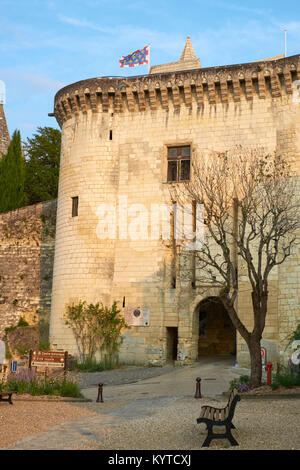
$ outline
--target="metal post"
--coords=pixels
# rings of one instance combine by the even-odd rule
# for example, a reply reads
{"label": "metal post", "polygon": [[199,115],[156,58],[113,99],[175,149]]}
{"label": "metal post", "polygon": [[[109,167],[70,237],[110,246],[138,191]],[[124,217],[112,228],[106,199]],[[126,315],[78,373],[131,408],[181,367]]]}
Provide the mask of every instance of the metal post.
{"label": "metal post", "polygon": [[287,55],[287,39],[286,38],[287,38],[286,34],[287,36],[287,31],[285,28],[284,32],[285,31],[285,58]]}
{"label": "metal post", "polygon": [[65,351],[64,360],[64,378],[65,380],[67,376],[68,364],[68,353],[69,352]]}
{"label": "metal post", "polygon": [[28,367],[31,371],[32,354],[33,352],[31,348],[29,352],[29,358]]}
{"label": "metal post", "polygon": [[103,385],[104,384],[100,383],[98,385],[98,396],[96,401],[97,403],[101,402],[102,404],[103,400]]}
{"label": "metal post", "polygon": [[202,398],[201,391],[201,386],[200,381],[201,383],[201,379],[202,378],[198,377],[196,379],[196,392],[194,398]]}

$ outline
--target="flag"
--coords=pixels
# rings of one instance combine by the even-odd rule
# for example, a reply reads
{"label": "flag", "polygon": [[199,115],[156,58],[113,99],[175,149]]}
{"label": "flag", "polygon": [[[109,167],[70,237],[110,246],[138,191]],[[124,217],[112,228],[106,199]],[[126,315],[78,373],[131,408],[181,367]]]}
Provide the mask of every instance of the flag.
{"label": "flag", "polygon": [[147,45],[143,49],[135,51],[135,52],[125,57],[123,55],[122,57],[119,61],[120,63],[120,67],[132,67],[140,65],[149,64],[150,46],[151,45]]}

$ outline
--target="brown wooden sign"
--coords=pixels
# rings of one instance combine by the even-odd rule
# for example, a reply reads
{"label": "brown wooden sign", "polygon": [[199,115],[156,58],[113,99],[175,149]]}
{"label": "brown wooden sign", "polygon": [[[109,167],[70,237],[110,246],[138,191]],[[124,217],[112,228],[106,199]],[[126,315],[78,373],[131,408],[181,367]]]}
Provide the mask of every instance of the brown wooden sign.
{"label": "brown wooden sign", "polygon": [[67,351],[63,352],[57,351],[39,351],[31,350],[29,358],[29,369],[33,366],[37,367],[58,368],[62,368],[66,370],[68,354]]}

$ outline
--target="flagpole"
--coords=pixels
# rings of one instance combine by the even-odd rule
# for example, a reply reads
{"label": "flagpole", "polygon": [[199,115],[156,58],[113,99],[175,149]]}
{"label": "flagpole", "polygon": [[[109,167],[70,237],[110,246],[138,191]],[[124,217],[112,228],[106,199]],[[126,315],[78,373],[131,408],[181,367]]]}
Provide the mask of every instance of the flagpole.
{"label": "flagpole", "polygon": [[285,28],[284,32],[285,30],[285,58],[287,55],[287,38],[286,40],[287,36],[287,31]]}
{"label": "flagpole", "polygon": [[148,75],[150,72],[150,45],[149,45],[148,60]]}

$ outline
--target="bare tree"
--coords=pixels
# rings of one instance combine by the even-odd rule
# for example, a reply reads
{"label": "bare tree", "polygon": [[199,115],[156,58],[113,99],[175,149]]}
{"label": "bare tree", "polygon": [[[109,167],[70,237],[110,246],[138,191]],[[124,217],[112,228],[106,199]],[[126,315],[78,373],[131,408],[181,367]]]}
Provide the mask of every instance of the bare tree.
{"label": "bare tree", "polygon": [[[193,202],[202,205],[204,212],[204,238],[200,247],[195,251],[196,267],[195,273],[197,285],[212,285],[220,287],[219,296],[233,324],[245,341],[249,349],[251,365],[251,384],[258,387],[261,383],[262,370],[261,355],[261,340],[268,310],[268,284],[271,271],[286,260],[291,254],[292,247],[297,243],[297,231],[300,227],[299,202],[296,189],[297,179],[293,176],[286,160],[275,154],[266,154],[260,149],[250,150],[239,147],[227,152],[207,155],[198,155],[193,161],[190,182],[173,184],[170,191],[172,199],[181,205]],[[236,307],[236,302],[239,291],[239,280],[243,274],[249,284],[252,298],[253,328],[250,332],[241,319]]]}

